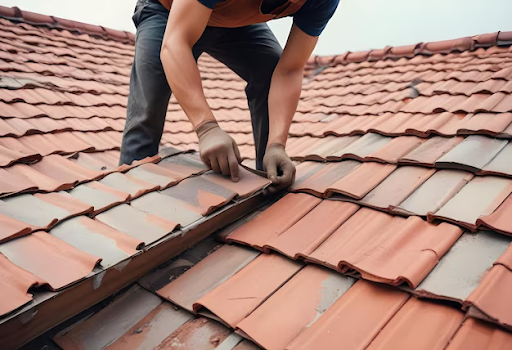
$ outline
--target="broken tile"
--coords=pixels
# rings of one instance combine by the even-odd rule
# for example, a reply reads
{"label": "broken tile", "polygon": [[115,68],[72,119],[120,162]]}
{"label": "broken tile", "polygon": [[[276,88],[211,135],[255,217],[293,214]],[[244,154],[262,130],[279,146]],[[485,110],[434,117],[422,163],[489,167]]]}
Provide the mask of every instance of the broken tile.
{"label": "broken tile", "polygon": [[293,190],[312,194],[319,197],[323,197],[324,194],[330,186],[351,173],[356,170],[361,164],[359,161],[347,160],[345,161],[330,163],[322,169],[304,181],[299,185],[295,185]]}
{"label": "broken tile", "polygon": [[106,211],[96,216],[97,220],[119,231],[131,236],[136,239],[142,241],[146,244],[152,243],[160,239],[169,234],[177,228],[179,224],[170,220],[158,217],[138,210],[127,204],[121,204]]}
{"label": "broken tile", "polygon": [[431,176],[435,173],[435,169],[428,169],[420,167],[408,166],[403,166],[398,168],[376,187],[360,200],[361,202],[369,206],[377,208],[386,209],[396,206],[400,203],[412,193]]}
{"label": "broken tile", "polygon": [[314,266],[306,266],[251,314],[238,324],[239,329],[258,344],[266,349],[283,349],[295,338],[321,317],[354,283],[354,279]]}
{"label": "broken tile", "polygon": [[233,192],[238,194],[238,196],[243,198],[248,197],[268,186],[271,182],[265,177],[261,177],[251,172],[240,166],[239,169],[239,181],[234,183],[231,179],[220,174],[215,173],[212,171],[205,173],[202,177],[212,182]]}
{"label": "broken tile", "polygon": [[476,233],[464,233],[444,256],[442,257],[437,265],[414,291],[418,296],[431,298],[451,300],[461,303],[466,299],[479,284],[482,278],[500,256],[505,252],[511,241],[511,238],[492,232],[480,231]]}
{"label": "broken tile", "polygon": [[171,334],[184,324],[193,318],[193,315],[167,302],[163,302],[144,317],[123,335],[115,341],[109,344],[105,349],[112,350],[121,350],[129,348],[135,350],[152,349],[156,347],[166,339]]}
{"label": "broken tile", "polygon": [[159,350],[176,348],[185,349],[198,349],[211,350],[218,349],[222,343],[227,339],[230,334],[229,329],[217,322],[203,318],[198,318],[189,321],[179,328],[154,349]]}
{"label": "broken tile", "polygon": [[508,350],[512,349],[512,334],[501,329],[486,322],[483,322],[472,318],[468,318],[459,329],[451,341],[446,349],[449,350],[474,350],[485,349]]}
{"label": "broken tile", "polygon": [[151,192],[131,201],[130,206],[148,214],[154,215],[164,219],[179,223],[183,228],[193,223],[202,218],[202,216],[198,213],[192,207],[181,201],[172,197],[161,194],[157,192]]}
{"label": "broken tile", "polygon": [[28,303],[32,300],[32,295],[28,292],[30,288],[44,282],[29,272],[22,269],[11,262],[2,254],[0,252],[0,279],[5,282],[0,285],[0,293],[2,297],[0,300],[0,316],[3,316],[19,308]]}
{"label": "broken tile", "polygon": [[383,349],[406,349],[429,350],[440,350],[444,349],[463,321],[465,315],[458,310],[449,306],[436,304],[419,300],[415,298],[410,298],[405,304],[382,330],[367,348],[368,350]]}
{"label": "broken tile", "polygon": [[336,350],[340,348],[340,344],[347,349],[365,349],[409,298],[409,294],[394,288],[361,280],[356,283],[342,296],[312,325],[308,328],[286,347],[287,350],[302,350],[311,349]]}
{"label": "broken tile", "polygon": [[111,344],[121,337],[136,324],[161,304],[162,300],[155,295],[135,285],[127,291],[119,296],[111,303],[103,309],[90,317],[80,321],[58,333],[53,339],[62,349],[72,349],[76,348],[87,349],[102,349]]}
{"label": "broken tile", "polygon": [[33,232],[32,234],[4,243],[0,245],[0,252],[16,265],[33,274],[49,284],[53,290],[58,290],[86,277],[101,260],[100,258],[81,251],[44,232]]}
{"label": "broken tile", "polygon": [[318,205],[292,226],[281,234],[268,242],[265,247],[279,252],[293,259],[304,258],[310,254],[321,244],[344,222],[360,208],[353,203],[325,200]]}
{"label": "broken tile", "polygon": [[429,139],[407,154],[402,157],[399,161],[400,164],[416,164],[434,167],[436,161],[450,151],[465,139],[462,137],[455,137],[449,138],[436,136]]}
{"label": "broken tile", "polygon": [[113,173],[108,175],[99,181],[99,183],[112,188],[119,191],[130,194],[131,198],[136,198],[142,196],[142,195],[159,189],[159,185],[152,184],[142,180],[137,179],[127,175],[120,173]]}
{"label": "broken tile", "polygon": [[465,186],[440,209],[434,214],[429,213],[427,216],[430,221],[437,219],[447,220],[458,224],[468,228],[474,231],[476,230],[476,222],[479,217],[491,214],[508,196],[512,190],[512,180],[493,176],[487,176],[481,177],[479,176],[474,178]]}
{"label": "broken tile", "polygon": [[67,220],[50,230],[49,234],[57,238],[82,251],[101,258],[101,267],[106,268],[112,266],[137,253],[138,249],[142,248],[143,242],[120,232],[100,222],[84,216],[80,216],[72,219]]}
{"label": "broken tile", "polygon": [[378,282],[399,285],[404,282],[413,287],[418,285],[462,234],[462,230],[453,225],[442,223],[436,226],[426,222],[417,217],[410,217],[406,219],[395,217],[367,208],[362,208],[351,217],[312,253],[307,260],[320,263],[346,271],[350,268],[356,270],[366,279]]}
{"label": "broken tile", "polygon": [[112,207],[125,202],[129,200],[130,194],[114,189],[99,182],[95,181],[80,185],[70,190],[69,194],[78,200],[94,207],[92,215],[96,215]]}
{"label": "broken tile", "polygon": [[396,169],[396,165],[386,164],[382,164],[371,162],[363,163],[363,164],[355,169],[346,176],[331,185],[326,191],[326,197],[330,197],[335,193],[345,195],[352,198],[359,199],[363,198],[366,195],[378,185]]}
{"label": "broken tile", "polygon": [[197,300],[193,305],[194,311],[201,313],[206,308],[207,314],[211,312],[225,323],[234,328],[246,317],[258,307],[279,288],[302,268],[302,264],[290,260],[275,254],[262,254],[256,258],[246,266],[226,281]]}
{"label": "broken tile", "polygon": [[321,199],[305,194],[293,194],[291,193],[286,195],[258,216],[230,234],[226,239],[231,242],[235,242],[249,245],[261,249],[270,241],[281,234],[293,225],[321,202]]}
{"label": "broken tile", "polygon": [[191,209],[204,216],[209,214],[230,202],[236,195],[236,193],[226,188],[216,184],[201,177],[192,177],[181,182],[177,185],[160,192],[161,194],[169,196],[188,204],[188,209]]}
{"label": "broken tile", "polygon": [[468,183],[473,177],[472,173],[456,170],[440,170],[435,173],[401,203],[396,207],[392,209],[393,212],[404,215],[416,215],[426,217],[428,213],[436,213],[442,207]]}
{"label": "broken tile", "polygon": [[507,141],[503,140],[493,139],[485,136],[473,135],[474,136],[469,136],[462,142],[436,161],[436,167],[452,168],[478,172],[486,166],[507,144]]}
{"label": "broken tile", "polygon": [[193,311],[193,304],[202,297],[220,285],[256,258],[259,253],[251,249],[235,246],[225,245],[209,255],[178,278],[157,291],[158,295],[180,306],[189,311]]}
{"label": "broken tile", "polygon": [[512,300],[510,297],[510,291],[512,287],[512,272],[503,265],[494,265],[491,269],[483,278],[479,285],[471,294],[467,299],[465,303],[466,307],[470,305],[481,313],[484,319],[502,326],[512,331]]}

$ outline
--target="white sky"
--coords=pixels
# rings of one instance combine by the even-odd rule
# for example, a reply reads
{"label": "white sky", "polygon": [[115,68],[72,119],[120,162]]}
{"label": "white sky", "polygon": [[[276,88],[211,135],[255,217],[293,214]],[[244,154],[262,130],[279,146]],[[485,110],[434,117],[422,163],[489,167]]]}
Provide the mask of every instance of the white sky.
{"label": "white sky", "polygon": [[[382,48],[388,45],[394,46],[413,44],[418,42],[443,40],[497,31],[512,31],[512,0],[341,0],[337,11],[319,40],[315,53],[320,55],[339,54],[348,51],[357,51],[375,48]],[[21,9],[104,26],[120,30],[135,31],[131,18],[136,0],[91,0],[83,1],[61,0],[0,0],[0,6],[17,6]],[[282,44],[285,42],[291,23],[290,19],[269,22],[270,26]]]}

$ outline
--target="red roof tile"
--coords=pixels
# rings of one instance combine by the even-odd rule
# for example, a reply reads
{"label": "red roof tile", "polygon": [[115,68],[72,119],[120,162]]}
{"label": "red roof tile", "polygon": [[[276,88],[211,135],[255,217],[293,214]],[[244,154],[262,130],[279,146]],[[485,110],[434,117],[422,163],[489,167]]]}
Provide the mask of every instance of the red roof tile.
{"label": "red roof tile", "polygon": [[444,349],[446,345],[455,333],[462,322],[464,317],[463,313],[447,306],[435,304],[411,298],[398,312],[388,324],[383,329],[370,345],[367,349],[408,349],[412,348],[429,350]]}

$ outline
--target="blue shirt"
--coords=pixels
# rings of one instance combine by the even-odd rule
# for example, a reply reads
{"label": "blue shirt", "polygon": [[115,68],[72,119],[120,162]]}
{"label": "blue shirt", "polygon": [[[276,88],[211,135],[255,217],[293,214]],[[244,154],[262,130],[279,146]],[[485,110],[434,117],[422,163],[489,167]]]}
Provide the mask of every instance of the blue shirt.
{"label": "blue shirt", "polygon": [[[294,22],[302,31],[311,36],[319,36],[322,32],[338,6],[339,0],[307,0],[297,12],[291,15],[293,18]],[[212,10],[216,3],[223,0],[198,0],[204,5]],[[263,0],[263,7],[267,1],[275,3],[280,1],[272,0]],[[284,4],[284,0],[280,2]]]}

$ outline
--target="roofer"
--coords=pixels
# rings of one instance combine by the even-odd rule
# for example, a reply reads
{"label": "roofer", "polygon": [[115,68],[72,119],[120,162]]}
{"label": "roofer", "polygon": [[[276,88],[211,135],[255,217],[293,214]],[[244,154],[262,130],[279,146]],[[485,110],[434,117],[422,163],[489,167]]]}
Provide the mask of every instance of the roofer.
{"label": "roofer", "polygon": [[[296,168],[284,150],[289,130],[300,96],[304,67],[316,44],[319,36],[336,9],[339,0],[176,0],[138,0],[133,18],[136,29],[135,55],[131,75],[126,124],[123,136],[120,164],[127,163],[157,154],[163,130],[171,89],[197,134],[201,159],[210,168],[216,172],[231,176],[232,181],[238,181],[240,155],[235,141],[219,127],[203,93],[200,75],[196,62],[200,55],[205,52],[222,62],[247,82],[246,91],[251,116],[256,153],[256,166],[258,170],[265,170],[276,191],[293,184]],[[288,16],[293,16],[293,24],[284,51],[265,22]]]}

